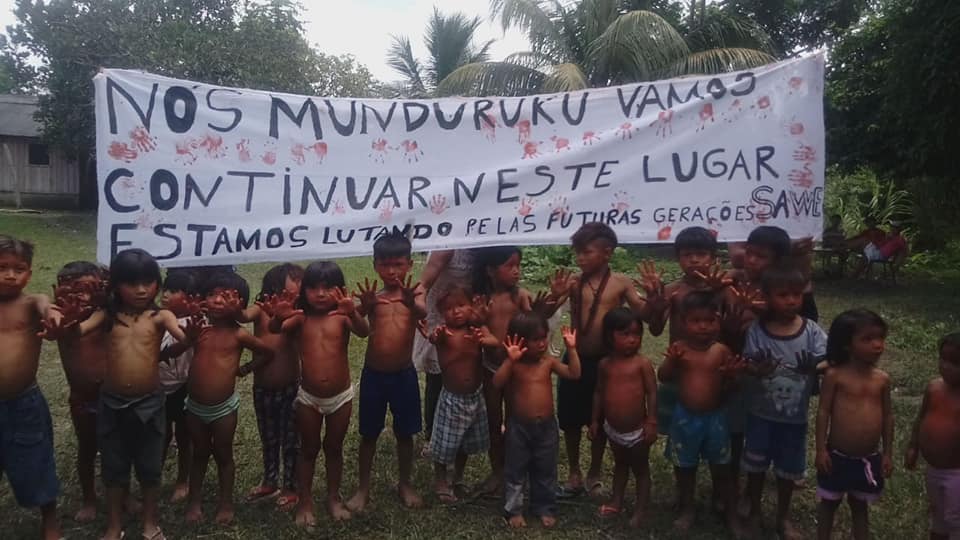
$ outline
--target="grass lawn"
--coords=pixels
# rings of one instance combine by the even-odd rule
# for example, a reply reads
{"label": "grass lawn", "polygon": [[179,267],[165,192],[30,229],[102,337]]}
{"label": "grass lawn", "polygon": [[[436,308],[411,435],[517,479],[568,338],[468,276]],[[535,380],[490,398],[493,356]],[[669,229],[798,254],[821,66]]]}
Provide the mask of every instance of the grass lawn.
{"label": "grass lawn", "polygon": [[[183,525],[183,505],[161,504],[161,523],[169,538],[471,538],[552,536],[562,538],[681,538],[671,533],[673,488],[670,467],[662,456],[663,443],[659,440],[652,453],[653,494],[648,527],[638,532],[628,529],[625,518],[602,520],[594,516],[599,501],[583,498],[560,504],[558,529],[548,532],[535,525],[522,532],[507,531],[500,523],[499,500],[469,500],[452,507],[442,506],[428,492],[432,476],[432,464],[420,459],[415,465],[415,483],[428,500],[426,509],[411,512],[401,507],[393,489],[396,476],[395,446],[388,428],[381,439],[373,477],[373,504],[370,511],[344,524],[332,524],[320,508],[318,530],[309,534],[294,528],[291,515],[278,513],[270,505],[254,506],[239,503],[248,489],[260,481],[260,449],[251,397],[251,378],[239,384],[242,401],[235,451],[237,466],[237,518],[233,526],[223,529],[208,523],[195,528]],[[926,510],[922,472],[907,472],[900,467],[904,444],[926,382],[936,375],[936,339],[958,327],[954,300],[960,288],[959,282],[937,283],[907,276],[898,288],[847,280],[817,282],[817,297],[825,327],[842,310],[860,305],[877,311],[892,325],[887,350],[881,364],[896,381],[893,400],[896,419],[896,469],[882,500],[871,510],[872,532],[876,538],[919,538],[926,535]],[[57,270],[66,262],[79,259],[93,260],[95,249],[95,217],[83,214],[0,214],[0,232],[32,240],[38,245],[30,291],[49,292]],[[96,538],[103,532],[103,516],[91,525],[79,525],[71,519],[80,497],[74,469],[75,443],[67,407],[68,391],[55,346],[44,344],[38,382],[49,401],[53,415],[58,469],[63,491],[59,501],[64,533],[69,538]],[[34,538],[38,531],[38,513],[16,507],[7,482],[0,482],[0,528],[3,538]],[[723,537],[721,523],[705,510],[709,492],[705,471],[701,469],[700,509],[696,526],[683,538],[700,539]],[[812,477],[794,499],[794,516],[809,538],[815,536],[815,482]],[[355,417],[345,444],[344,498],[350,496],[356,484],[358,442]],[[350,259],[339,261],[350,283],[374,274],[369,259]],[[261,276],[270,265],[260,264],[240,268],[254,292],[259,290]],[[468,463],[467,480],[478,483],[487,473],[486,458],[475,457]],[[213,513],[216,467],[211,463],[207,476],[205,512],[209,520]],[[350,355],[354,378],[359,379],[364,340],[353,339]],[[665,347],[665,339],[647,337],[643,348],[648,356],[658,362]],[[176,464],[171,455],[166,465],[163,498],[168,499]],[[849,536],[849,515],[844,508],[838,514],[838,537]],[[318,503],[324,488],[323,464],[318,464],[314,490]],[[808,440],[808,470],[812,472],[813,425]],[[559,478],[566,478],[565,456],[561,443]],[[767,515],[772,514],[773,491],[765,496]],[[140,533],[135,519],[129,520],[128,535]],[[527,288],[543,287],[528,275]],[[612,475],[612,458],[608,454],[605,472]],[[768,519],[765,539],[773,536]]]}

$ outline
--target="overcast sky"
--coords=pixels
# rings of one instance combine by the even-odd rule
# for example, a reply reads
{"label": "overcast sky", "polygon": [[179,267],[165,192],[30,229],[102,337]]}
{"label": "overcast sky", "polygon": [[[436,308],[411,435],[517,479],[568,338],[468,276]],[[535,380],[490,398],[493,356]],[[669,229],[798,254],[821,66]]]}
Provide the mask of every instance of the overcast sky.
{"label": "overcast sky", "polygon": [[[422,34],[434,5],[438,5],[444,13],[462,12],[470,16],[481,16],[484,22],[478,33],[479,43],[490,38],[498,41],[491,47],[492,59],[499,60],[510,53],[528,49],[525,38],[513,29],[505,36],[499,26],[489,21],[489,0],[320,0],[304,2],[303,18],[306,24],[306,38],[322,52],[330,54],[352,54],[381,81],[394,81],[399,77],[387,66],[385,58],[393,34],[405,34],[410,37],[419,59],[425,55]],[[4,29],[16,21],[12,13],[14,0],[0,0],[0,26]]]}

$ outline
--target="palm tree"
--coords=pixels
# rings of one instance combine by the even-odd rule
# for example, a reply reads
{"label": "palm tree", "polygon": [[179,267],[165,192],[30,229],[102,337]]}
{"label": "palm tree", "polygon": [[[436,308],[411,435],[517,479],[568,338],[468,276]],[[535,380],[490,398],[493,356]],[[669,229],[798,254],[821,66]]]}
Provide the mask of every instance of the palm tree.
{"label": "palm tree", "polygon": [[494,39],[478,45],[474,43],[475,34],[481,23],[481,17],[467,18],[462,12],[444,16],[435,6],[424,36],[424,41],[429,55],[426,61],[419,60],[414,56],[409,37],[403,36],[393,36],[393,42],[387,55],[388,65],[404,77],[397,92],[407,97],[427,97],[434,94],[439,83],[458,68],[468,64],[486,62],[489,58],[489,49]]}
{"label": "palm tree", "polygon": [[513,53],[501,62],[476,62],[462,66],[441,81],[438,87],[439,95],[524,95],[542,92],[559,92],[692,74],[715,73],[753,67],[775,61],[772,48],[765,34],[749,22],[718,9],[710,8],[701,0],[690,0],[687,21],[677,21],[677,28],[652,10],[670,3],[656,0],[583,0],[573,3],[556,0],[491,0],[492,18],[498,18],[504,30],[514,27],[526,33],[531,45],[531,51]]}

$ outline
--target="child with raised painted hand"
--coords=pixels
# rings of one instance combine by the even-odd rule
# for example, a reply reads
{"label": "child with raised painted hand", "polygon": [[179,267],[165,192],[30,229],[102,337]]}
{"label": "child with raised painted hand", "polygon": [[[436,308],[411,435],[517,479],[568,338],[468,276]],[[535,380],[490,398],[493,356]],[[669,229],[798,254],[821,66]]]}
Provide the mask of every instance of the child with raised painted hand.
{"label": "child with raised painted hand", "polygon": [[[474,291],[478,296],[478,303],[475,310],[478,324],[485,325],[496,339],[496,343],[484,347],[483,353],[484,379],[483,391],[487,414],[491,473],[487,480],[480,487],[481,493],[492,494],[501,490],[503,463],[503,437],[504,407],[503,392],[491,383],[493,376],[506,357],[502,344],[507,335],[507,328],[512,317],[520,312],[529,312],[535,309],[547,319],[551,317],[563,299],[558,299],[551,295],[538,294],[536,298],[528,291],[518,286],[521,276],[522,253],[517,246],[500,246],[475,250],[474,256],[475,272]],[[567,279],[570,274],[560,273],[561,279]]]}
{"label": "child with raised painted hand", "polygon": [[316,523],[312,490],[316,460],[322,446],[325,457],[327,488],[326,509],[334,520],[350,519],[351,514],[342,501],[340,493],[343,465],[343,442],[350,421],[354,391],[350,375],[348,348],[351,333],[364,338],[370,333],[368,323],[356,310],[353,299],[345,289],[345,281],[342,271],[336,263],[318,260],[306,268],[297,295],[286,289],[276,295],[263,298],[260,304],[264,313],[270,316],[270,330],[288,336],[301,354],[300,384],[295,401],[297,427],[301,441],[296,471],[298,496],[295,519],[298,525],[312,528]]}
{"label": "child with raised painted hand", "polygon": [[361,287],[358,295],[361,302],[360,312],[369,319],[370,332],[360,384],[359,429],[362,438],[359,455],[359,483],[357,492],[347,503],[349,510],[357,512],[363,511],[369,502],[371,473],[378,439],[384,427],[388,404],[393,415],[393,428],[396,439],[399,475],[397,487],[402,504],[410,509],[422,506],[422,500],[413,487],[411,480],[413,461],[413,436],[422,430],[422,417],[418,378],[412,359],[413,343],[419,320],[427,317],[422,288],[406,275],[412,270],[411,247],[409,239],[396,231],[380,237],[374,244],[374,268],[383,283],[383,289],[377,290],[376,281],[370,286]]}
{"label": "child with raised painted hand", "polygon": [[157,308],[154,302],[160,287],[161,279],[159,266],[151,255],[139,248],[119,252],[111,262],[106,308],[81,321],[65,319],[47,329],[50,335],[58,338],[73,333],[83,336],[102,327],[106,330],[106,367],[98,414],[98,445],[100,450],[102,479],[107,489],[108,508],[107,531],[102,538],[114,540],[122,537],[122,512],[125,497],[129,491],[130,468],[134,468],[140,483],[143,500],[142,516],[144,537],[148,540],[163,540],[163,535],[157,522],[157,500],[162,470],[161,462],[165,437],[165,396],[159,381],[159,362],[163,335],[167,331],[180,342],[190,343],[199,332],[199,327],[192,323],[181,329],[173,312]]}
{"label": "child with raised painted hand", "polygon": [[[725,408],[726,394],[730,391],[736,375],[745,368],[743,361],[718,340],[721,332],[720,309],[712,293],[707,291],[693,291],[686,295],[680,307],[680,316],[684,325],[683,338],[671,344],[658,371],[660,381],[676,383],[678,390],[678,399],[671,417],[668,444],[670,450],[669,455],[674,464],[678,498],[680,502],[680,515],[673,525],[679,534],[688,531],[694,520],[694,499],[696,488],[696,470],[702,458],[709,463],[715,492],[728,502],[736,500],[730,465],[731,456],[728,420]],[[728,527],[735,536],[740,536],[741,529],[736,516],[736,504],[725,504],[724,511]]]}
{"label": "child with raised painted hand", "polygon": [[622,508],[629,471],[634,473],[636,484],[636,505],[630,524],[636,528],[642,524],[650,497],[649,449],[657,437],[656,403],[657,393],[656,377],[651,362],[640,353],[643,328],[642,323],[628,308],[617,308],[607,313],[603,320],[605,341],[610,352],[600,363],[594,399],[593,416],[589,434],[592,441],[602,429],[610,441],[615,463],[611,501],[601,506],[598,513],[602,517],[619,514]]}
{"label": "child with raised painted hand", "polygon": [[[818,471],[818,539],[826,540],[831,538],[835,512],[845,493],[851,511],[853,539],[865,540],[869,537],[868,504],[877,500],[882,492],[884,481],[892,472],[893,431],[894,425],[890,396],[891,382],[889,375],[876,367],[885,347],[888,326],[879,315],[863,308],[842,313],[832,322],[827,343],[827,360],[829,364],[822,386],[816,423],[816,464]],[[882,454],[878,449],[882,443]]]}
{"label": "child with raised painted hand", "polygon": [[[234,518],[233,493],[235,474],[235,464],[233,456],[233,441],[236,429],[239,398],[236,392],[236,379],[247,375],[273,359],[273,350],[258,338],[248,332],[236,322],[236,316],[249,302],[249,287],[243,278],[232,272],[220,272],[206,279],[201,290],[208,325],[197,339],[187,385],[188,393],[185,403],[187,423],[193,445],[193,462],[189,480],[190,486],[185,518],[189,524],[202,521],[202,488],[209,458],[212,454],[217,465],[218,475],[218,502],[215,520],[216,524],[229,524]],[[240,362],[244,348],[254,352],[254,359],[242,366]]]}
{"label": "child with raised painted hand", "polygon": [[41,348],[40,334],[45,322],[56,327],[59,315],[45,295],[25,294],[24,290],[32,275],[33,244],[4,235],[0,235],[0,474],[6,474],[18,506],[29,508],[39,507],[42,527],[42,538],[49,540],[60,539],[61,531],[56,510],[56,501],[59,490],[54,453],[52,421],[47,403],[37,384],[36,378]]}
{"label": "child with raised painted hand", "polygon": [[[254,335],[263,341],[274,353],[274,359],[254,372],[253,393],[254,406],[262,449],[263,475],[261,483],[248,492],[247,501],[254,502],[277,497],[277,507],[285,511],[294,508],[298,501],[295,479],[295,470],[300,450],[294,402],[299,390],[300,355],[290,334],[270,332],[269,327],[271,317],[257,304],[245,310],[243,319],[254,323]],[[271,268],[263,275],[261,291],[257,298],[259,302],[284,292],[298,296],[304,271],[299,265],[284,263]]]}
{"label": "child with raised painted hand", "polygon": [[747,491],[750,503],[750,524],[755,533],[759,534],[764,476],[772,464],[777,480],[777,501],[776,528],[781,537],[790,540],[800,538],[800,534],[789,518],[790,504],[796,481],[803,478],[806,470],[806,443],[809,401],[814,384],[817,364],[826,352],[826,335],[816,323],[799,315],[807,279],[795,267],[778,265],[770,268],[763,274],[761,286],[766,299],[766,307],[761,318],[754,321],[747,331],[743,355],[748,359],[748,374],[758,375],[746,379],[745,397],[747,408],[745,443],[741,467],[748,475]]}
{"label": "child with raised painted hand", "polygon": [[[186,424],[185,403],[187,395],[187,383],[190,365],[193,357],[193,349],[179,345],[171,334],[165,333],[161,342],[160,383],[166,396],[165,410],[166,422],[166,432],[162,462],[164,464],[172,440],[176,437],[177,451],[177,476],[170,502],[178,502],[186,499],[189,491],[189,475],[192,464],[192,443],[190,433]],[[199,315],[199,300],[196,296],[199,292],[196,276],[193,272],[180,269],[170,269],[163,283],[163,292],[161,298],[163,308],[169,310],[177,317],[179,324],[186,325],[191,316]]]}
{"label": "child with raised painted hand", "polygon": [[960,333],[953,333],[942,338],[939,344],[939,359],[938,366],[941,377],[928,383],[905,456],[905,467],[914,470],[919,455],[927,462],[926,481],[927,496],[930,507],[930,540],[955,540],[960,537]]}
{"label": "child with raised painted hand", "polygon": [[565,288],[550,285],[556,294],[569,294],[572,326],[578,334],[578,350],[582,363],[582,376],[575,380],[560,378],[557,384],[557,415],[560,428],[563,432],[568,460],[569,478],[560,491],[562,495],[574,495],[584,492],[584,480],[590,493],[597,496],[602,490],[601,469],[606,441],[606,434],[600,433],[591,443],[591,459],[586,478],[582,475],[580,463],[580,445],[583,429],[590,426],[592,418],[592,406],[599,362],[607,353],[603,337],[602,320],[608,311],[626,305],[645,320],[647,317],[646,301],[640,297],[631,279],[625,275],[611,271],[610,261],[617,244],[617,235],[607,224],[592,222],[584,225],[570,238],[581,274],[568,281]]}
{"label": "child with raised painted hand", "polygon": [[538,517],[545,528],[556,524],[556,483],[559,436],[554,407],[552,375],[575,380],[580,376],[581,370],[575,331],[564,327],[562,334],[568,353],[568,364],[547,354],[549,329],[546,319],[535,313],[517,313],[508,326],[508,336],[504,343],[507,357],[495,374],[493,384],[503,389],[507,400],[511,405],[511,413],[507,420],[505,444],[504,491],[504,512],[509,525],[514,528],[525,527],[526,522],[523,516],[523,494],[525,482],[529,479],[531,512]]}
{"label": "child with raised painted hand", "polygon": [[489,442],[486,407],[481,390],[483,380],[482,355],[481,346],[498,342],[485,326],[473,326],[473,308],[469,290],[455,285],[438,296],[437,304],[444,317],[444,323],[432,331],[423,328],[428,338],[437,347],[443,385],[438,401],[431,439],[431,453],[435,466],[434,492],[443,503],[455,503],[458,499],[447,478],[447,466],[454,464],[454,487],[460,483],[468,456],[488,450]]}
{"label": "child with raised painted hand", "polygon": [[[103,331],[97,331],[82,337],[74,335],[64,336],[57,343],[64,371],[70,391],[69,400],[70,414],[77,440],[77,458],[76,467],[82,495],[82,505],[73,517],[76,522],[85,523],[96,519],[97,505],[95,485],[95,464],[97,453],[97,435],[96,430],[100,388],[105,372],[105,352]],[[57,286],[54,294],[56,303],[66,305],[75,305],[91,314],[102,307],[107,269],[91,262],[75,261],[65,265],[57,274]]]}

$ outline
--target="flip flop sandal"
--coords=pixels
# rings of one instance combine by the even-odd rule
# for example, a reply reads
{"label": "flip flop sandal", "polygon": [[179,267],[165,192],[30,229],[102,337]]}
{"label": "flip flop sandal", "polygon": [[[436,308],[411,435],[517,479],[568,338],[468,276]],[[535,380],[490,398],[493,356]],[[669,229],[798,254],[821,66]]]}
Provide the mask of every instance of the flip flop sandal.
{"label": "flip flop sandal", "polygon": [[246,501],[249,503],[254,503],[272,499],[279,496],[281,490],[278,488],[271,489],[264,486],[258,486],[251,489],[246,496]]}
{"label": "flip flop sandal", "polygon": [[298,505],[299,501],[299,496],[297,495],[278,496],[276,503],[278,510],[283,511],[291,511]]}
{"label": "flip flop sandal", "polygon": [[587,490],[588,494],[592,497],[599,497],[605,495],[604,483],[598,480],[593,482],[590,486],[589,490]]}
{"label": "flip flop sandal", "polygon": [[454,491],[450,489],[443,491],[435,491],[436,495],[442,504],[448,505],[452,505],[460,502],[460,499],[456,495]]}
{"label": "flip flop sandal", "polygon": [[618,515],[622,512],[622,509],[611,505],[603,504],[598,509],[597,513],[598,517],[603,518],[609,518],[614,517]]}
{"label": "flip flop sandal", "polygon": [[160,528],[157,528],[154,534],[149,536],[145,534],[142,535],[144,540],[167,540]]}
{"label": "flip flop sandal", "polygon": [[555,496],[559,499],[570,499],[578,497],[583,495],[586,491],[583,486],[578,486],[574,488],[566,487],[568,486],[558,485],[555,491]]}

